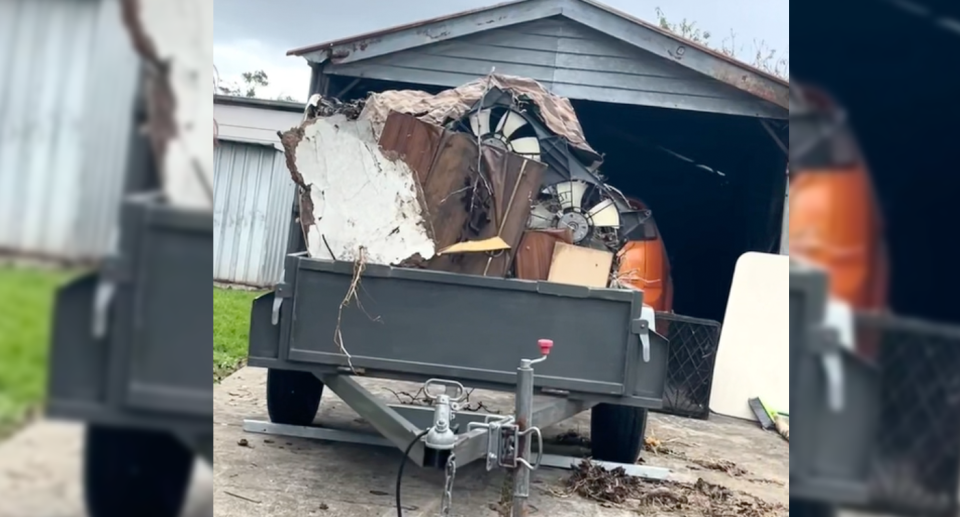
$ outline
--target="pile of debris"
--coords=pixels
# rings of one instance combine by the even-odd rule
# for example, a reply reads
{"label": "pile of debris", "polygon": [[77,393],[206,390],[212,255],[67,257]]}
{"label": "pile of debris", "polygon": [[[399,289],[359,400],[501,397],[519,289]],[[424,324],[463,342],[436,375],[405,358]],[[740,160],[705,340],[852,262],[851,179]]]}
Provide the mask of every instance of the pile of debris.
{"label": "pile of debris", "polygon": [[647,241],[658,237],[648,209],[607,184],[598,171],[603,158],[588,145],[570,101],[552,94],[534,80],[494,74],[436,95],[406,90],[372,94],[362,102],[346,103],[316,95],[311,98],[302,124],[281,135],[288,167],[300,191],[300,221],[310,257],[391,265],[478,275],[553,281],[599,287],[646,287],[648,272],[625,272],[616,257],[632,242]]}
{"label": "pile of debris", "polygon": [[685,483],[673,481],[649,481],[628,475],[622,468],[607,470],[589,461],[582,461],[567,482],[567,492],[605,504],[620,506],[633,506],[639,509],[652,509],[661,512],[677,512],[686,515],[701,515],[705,517],[743,516],[748,517],[777,517],[789,514],[789,509],[781,504],[772,504],[746,493],[737,492],[701,479],[694,483]]}

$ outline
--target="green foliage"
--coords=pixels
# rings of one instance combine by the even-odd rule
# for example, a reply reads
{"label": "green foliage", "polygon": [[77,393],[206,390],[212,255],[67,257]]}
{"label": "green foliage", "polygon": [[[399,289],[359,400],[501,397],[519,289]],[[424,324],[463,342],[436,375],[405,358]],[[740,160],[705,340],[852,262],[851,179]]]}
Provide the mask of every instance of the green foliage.
{"label": "green foliage", "polygon": [[213,323],[213,382],[218,382],[244,365],[248,350],[248,339],[250,322],[249,318],[253,300],[260,295],[262,291],[250,291],[235,289],[214,288],[213,295],[214,318]]}
{"label": "green foliage", "polygon": [[221,95],[240,96],[251,98],[257,97],[257,88],[269,86],[269,78],[265,71],[261,70],[241,73],[243,85],[237,85],[236,83],[224,84],[217,84],[217,89]]}
{"label": "green foliage", "polygon": [[[683,38],[716,51],[722,54],[745,62],[762,71],[784,78],[788,77],[789,61],[785,54],[779,54],[777,50],[772,48],[763,40],[754,40],[752,51],[747,52],[742,45],[738,46],[735,32],[731,29],[730,34],[717,45],[711,40],[712,34],[698,27],[696,22],[683,19],[678,22],[671,22],[661,8],[657,7],[655,13],[660,27]],[[742,58],[748,56],[747,61]]]}

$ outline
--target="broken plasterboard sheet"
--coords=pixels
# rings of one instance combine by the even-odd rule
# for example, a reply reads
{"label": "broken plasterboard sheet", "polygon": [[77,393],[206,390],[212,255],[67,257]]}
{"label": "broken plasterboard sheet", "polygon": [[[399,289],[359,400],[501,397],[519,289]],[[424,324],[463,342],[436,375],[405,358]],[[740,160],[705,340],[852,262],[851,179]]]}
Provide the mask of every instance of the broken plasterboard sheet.
{"label": "broken plasterboard sheet", "polygon": [[554,252],[549,271],[548,281],[552,282],[602,288],[608,285],[613,258],[613,253],[606,251],[587,248],[561,242],[557,242],[554,248]]}
{"label": "broken plasterboard sheet", "polygon": [[190,0],[122,0],[122,17],[135,49],[143,59],[145,75],[145,94],[148,116],[147,130],[165,194],[172,204],[195,209],[213,209],[213,85],[211,65],[213,58],[213,2]]}
{"label": "broken plasterboard sheet", "polygon": [[295,173],[308,189],[301,198],[301,206],[308,202],[311,210],[302,209],[301,214],[308,254],[312,257],[351,261],[359,259],[359,250],[363,246],[365,260],[372,264],[397,265],[416,256],[426,260],[435,256],[436,246],[421,202],[416,174],[401,160],[391,160],[381,152],[368,123],[349,120],[341,114],[308,122],[301,127],[302,135],[295,149]]}

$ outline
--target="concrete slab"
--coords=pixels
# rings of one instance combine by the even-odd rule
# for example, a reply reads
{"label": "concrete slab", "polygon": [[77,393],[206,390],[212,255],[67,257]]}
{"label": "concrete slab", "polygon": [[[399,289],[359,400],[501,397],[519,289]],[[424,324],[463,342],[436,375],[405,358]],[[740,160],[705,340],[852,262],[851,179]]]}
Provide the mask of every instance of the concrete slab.
{"label": "concrete slab", "polygon": [[[83,429],[82,425],[41,420],[24,429],[0,445],[0,517],[87,517],[84,507],[81,482]],[[212,515],[212,472],[209,466],[198,460],[194,473],[194,479],[184,517],[203,517]]]}
{"label": "concrete slab", "polygon": [[[244,418],[266,419],[265,370],[245,368],[215,387],[214,515],[221,517],[287,516],[382,517],[397,515],[394,504],[395,475],[401,454],[398,450],[246,433],[241,429]],[[752,424],[718,417],[705,422],[659,415],[651,415],[647,434],[656,437],[669,452],[657,455],[645,453],[646,464],[673,468],[672,479],[694,482],[698,478],[746,492],[774,503],[788,504],[789,445],[774,433],[762,431]],[[557,497],[570,473],[566,471],[544,469],[534,473],[531,502],[536,514],[554,517],[592,516],[615,517],[637,514],[634,510],[604,507],[576,496]],[[504,477],[502,472],[487,473],[479,463],[458,469],[453,495],[453,514],[463,517],[485,517],[498,515],[491,507],[498,500]],[[402,494],[407,517],[435,515],[440,502],[443,472],[411,467],[404,475]],[[342,427],[368,428],[364,421],[331,393],[325,393],[317,421]],[[416,392],[416,385],[364,378],[360,383],[389,402],[398,402],[390,390]],[[512,406],[512,395],[478,391],[470,398],[496,410],[509,411]],[[573,430],[589,438],[589,416],[585,413],[549,430],[547,437]],[[728,460],[744,471],[733,474],[702,467],[710,461]],[[248,446],[238,445],[243,438]]]}

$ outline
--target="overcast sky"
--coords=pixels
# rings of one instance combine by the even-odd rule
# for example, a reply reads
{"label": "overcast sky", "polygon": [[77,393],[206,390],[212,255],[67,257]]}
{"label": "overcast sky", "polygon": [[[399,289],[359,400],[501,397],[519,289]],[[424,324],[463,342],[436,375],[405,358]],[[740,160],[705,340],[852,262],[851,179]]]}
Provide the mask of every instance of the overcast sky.
{"label": "overcast sky", "polygon": [[[310,79],[309,69],[303,59],[284,56],[287,50],[455,12],[496,4],[501,0],[215,0],[214,59],[222,82],[239,82],[239,75],[244,71],[265,70],[270,80],[270,87],[262,91],[261,96],[273,98],[283,94],[305,101]],[[733,30],[742,60],[749,61],[755,52],[754,42],[761,42],[781,54],[789,54],[789,2],[783,0],[604,0],[606,4],[649,22],[656,22],[656,8],[660,7],[670,21],[678,22],[685,18],[712,33],[711,39],[717,44]]]}

